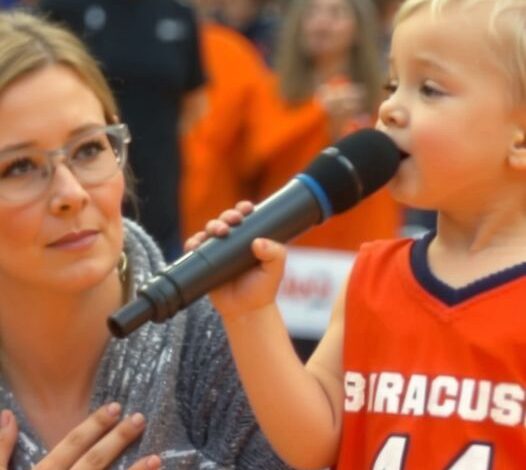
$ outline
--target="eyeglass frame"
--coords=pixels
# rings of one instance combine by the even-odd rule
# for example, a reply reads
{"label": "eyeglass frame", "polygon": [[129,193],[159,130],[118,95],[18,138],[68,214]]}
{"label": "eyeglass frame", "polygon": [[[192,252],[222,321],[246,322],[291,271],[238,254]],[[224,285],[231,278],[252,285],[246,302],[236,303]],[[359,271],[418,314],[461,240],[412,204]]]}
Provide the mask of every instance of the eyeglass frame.
{"label": "eyeglass frame", "polygon": [[[47,185],[43,187],[42,191],[37,193],[26,201],[23,199],[19,200],[7,198],[0,193],[0,199],[9,202],[22,202],[27,203],[37,198],[47,190],[51,184],[57,167],[59,163],[64,163],[71,172],[83,187],[93,187],[103,183],[115,175],[118,171],[123,169],[127,160],[128,152],[128,146],[131,141],[131,134],[126,123],[116,123],[99,127],[93,127],[85,130],[74,136],[71,140],[61,147],[47,151],[39,151],[39,153],[47,159],[51,170]],[[122,141],[122,149],[121,154],[115,151],[115,147],[112,145],[112,152],[114,153],[117,164],[114,172],[103,179],[94,183],[84,183],[78,179],[74,169],[67,163],[73,155],[71,151],[78,143],[91,134],[95,134],[100,132],[108,135],[108,133]],[[14,150],[8,150],[4,151],[0,151],[0,161],[2,160],[2,156],[11,154],[15,152]],[[58,163],[54,161],[59,156],[64,156]]]}

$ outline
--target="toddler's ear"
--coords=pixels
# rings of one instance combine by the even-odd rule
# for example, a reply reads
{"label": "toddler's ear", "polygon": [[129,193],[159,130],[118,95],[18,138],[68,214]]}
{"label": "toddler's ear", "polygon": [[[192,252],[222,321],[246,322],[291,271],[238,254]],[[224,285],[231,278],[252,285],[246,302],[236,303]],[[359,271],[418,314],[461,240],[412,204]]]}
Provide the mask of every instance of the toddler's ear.
{"label": "toddler's ear", "polygon": [[518,170],[522,171],[526,170],[526,132],[521,129],[517,129],[512,142],[509,149],[508,156],[508,161],[511,167]]}

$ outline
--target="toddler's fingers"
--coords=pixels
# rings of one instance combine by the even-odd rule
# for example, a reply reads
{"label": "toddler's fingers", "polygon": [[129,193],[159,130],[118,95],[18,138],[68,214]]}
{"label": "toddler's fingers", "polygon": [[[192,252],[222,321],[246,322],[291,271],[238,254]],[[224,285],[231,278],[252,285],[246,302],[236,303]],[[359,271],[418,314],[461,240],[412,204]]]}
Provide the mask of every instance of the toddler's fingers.
{"label": "toddler's fingers", "polygon": [[230,227],[227,223],[218,219],[214,219],[207,222],[205,229],[207,236],[221,237],[226,235],[229,233]]}
{"label": "toddler's fingers", "polygon": [[185,252],[190,251],[195,249],[206,240],[208,236],[206,232],[204,231],[200,231],[190,237],[185,241],[184,246],[184,250]]}
{"label": "toddler's fingers", "polygon": [[231,226],[235,226],[242,222],[243,218],[253,211],[254,205],[249,201],[239,201],[234,209],[229,209],[222,212],[219,218],[208,221],[205,227],[205,230],[198,232],[187,239],[184,243],[183,248],[185,252],[193,250],[197,248],[210,237],[220,237],[228,235]]}
{"label": "toddler's fingers", "polygon": [[251,201],[243,200],[244,201],[240,201],[235,205],[235,209],[240,212],[245,216],[250,214],[254,209],[254,205]]}
{"label": "toddler's fingers", "polygon": [[228,209],[221,213],[219,219],[224,222],[231,226],[236,225],[237,225],[242,222],[243,218],[243,214],[239,211],[235,209]]}

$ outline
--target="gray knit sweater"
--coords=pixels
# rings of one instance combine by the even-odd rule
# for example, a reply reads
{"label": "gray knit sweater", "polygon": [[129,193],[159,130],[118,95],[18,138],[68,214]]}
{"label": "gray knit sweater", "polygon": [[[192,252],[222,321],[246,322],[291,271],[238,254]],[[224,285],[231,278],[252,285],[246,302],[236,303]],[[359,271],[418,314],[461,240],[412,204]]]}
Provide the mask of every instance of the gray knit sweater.
{"label": "gray knit sweater", "polygon": [[[161,325],[150,323],[142,327],[125,339],[111,339],[100,363],[91,402],[93,411],[106,402],[117,401],[122,404],[124,413],[141,412],[147,417],[147,427],[141,439],[128,448],[111,469],[126,469],[141,456],[156,452],[161,456],[164,469],[257,469],[274,470],[287,468],[273,454],[256,426],[237,376],[220,318],[206,299],[202,299]],[[125,249],[128,255],[130,291],[135,293],[135,288],[163,266],[161,254],[149,236],[136,224],[125,220]],[[28,470],[46,454],[46,448],[27,420],[4,378],[0,374],[0,407],[12,409],[16,414],[20,430],[18,444],[9,466],[10,470]]]}

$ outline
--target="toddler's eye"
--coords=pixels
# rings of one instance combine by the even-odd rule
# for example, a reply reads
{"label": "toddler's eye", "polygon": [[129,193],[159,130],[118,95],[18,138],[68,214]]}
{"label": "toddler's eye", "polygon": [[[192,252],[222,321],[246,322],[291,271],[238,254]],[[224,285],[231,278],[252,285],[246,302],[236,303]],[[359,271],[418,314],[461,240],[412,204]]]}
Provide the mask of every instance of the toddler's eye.
{"label": "toddler's eye", "polygon": [[396,81],[394,80],[388,80],[383,86],[382,88],[390,95],[396,92],[397,86],[398,86]]}
{"label": "toddler's eye", "polygon": [[421,94],[427,97],[433,98],[436,97],[440,97],[445,95],[445,92],[438,87],[438,86],[428,83],[423,83],[420,89]]}

